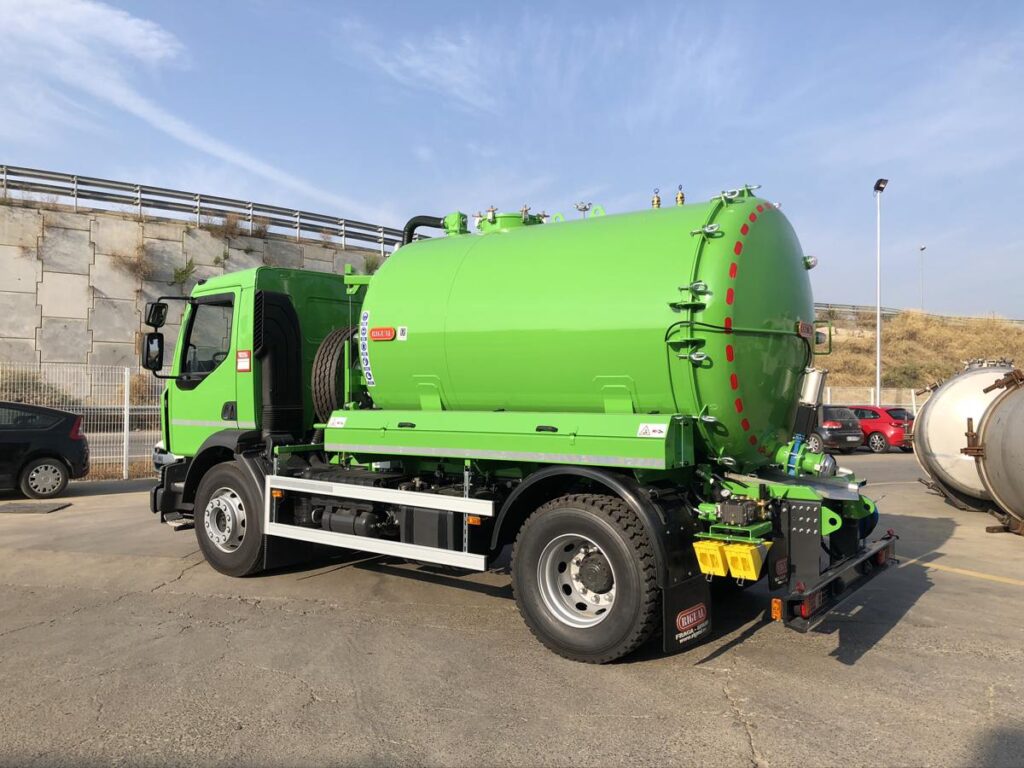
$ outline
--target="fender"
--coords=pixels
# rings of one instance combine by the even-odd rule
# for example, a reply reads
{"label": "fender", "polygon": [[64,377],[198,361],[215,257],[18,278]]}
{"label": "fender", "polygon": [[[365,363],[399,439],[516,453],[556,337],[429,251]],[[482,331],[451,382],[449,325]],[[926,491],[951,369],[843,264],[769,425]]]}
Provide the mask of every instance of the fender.
{"label": "fender", "polygon": [[571,483],[580,479],[586,479],[603,486],[625,501],[643,523],[649,534],[656,555],[658,585],[663,588],[674,585],[693,574],[696,563],[689,547],[673,546],[678,542],[681,525],[673,511],[656,504],[633,477],[612,471],[587,466],[555,465],[536,471],[523,480],[504,502],[496,518],[491,541],[492,552],[498,550],[515,531],[504,531],[506,523],[520,522],[536,507],[538,498],[546,500],[556,496]]}
{"label": "fender", "polygon": [[[213,433],[205,440],[189,464],[185,477],[181,498],[182,502],[191,504],[194,500],[196,490],[203,476],[209,468],[218,463],[232,459],[246,447],[261,444],[261,434],[259,430],[235,430],[228,429]],[[262,483],[257,486],[262,489]]]}

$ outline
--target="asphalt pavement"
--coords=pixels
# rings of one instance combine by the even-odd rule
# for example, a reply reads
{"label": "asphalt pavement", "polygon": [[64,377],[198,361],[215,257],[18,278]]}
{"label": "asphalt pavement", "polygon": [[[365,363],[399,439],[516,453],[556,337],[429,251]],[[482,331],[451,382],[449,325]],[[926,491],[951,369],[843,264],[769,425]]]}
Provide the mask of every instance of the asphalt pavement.
{"label": "asphalt pavement", "polygon": [[191,531],[174,533],[148,513],[145,483],[73,483],[66,508],[49,514],[0,514],[0,765],[690,765],[745,766],[969,765],[1018,766],[1024,761],[1024,674],[1019,658],[1024,639],[1024,538],[985,532],[992,519],[948,507],[921,487],[912,455],[842,457],[842,463],[869,478],[868,492],[880,502],[883,526],[898,530],[901,565],[860,591],[817,631],[802,635],[762,619],[768,592],[760,585],[715,605],[713,640],[685,652],[665,657],[653,645],[618,663],[596,668],[559,659],[534,641],[515,610],[506,573],[459,576],[397,561],[345,553],[307,566],[240,580],[219,575],[203,562]]}

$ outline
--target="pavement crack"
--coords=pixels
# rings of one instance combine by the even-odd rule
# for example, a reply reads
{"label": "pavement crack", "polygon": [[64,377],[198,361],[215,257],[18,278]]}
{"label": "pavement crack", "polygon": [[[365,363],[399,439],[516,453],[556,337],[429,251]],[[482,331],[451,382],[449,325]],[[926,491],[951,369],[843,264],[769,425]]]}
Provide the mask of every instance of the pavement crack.
{"label": "pavement crack", "polygon": [[722,690],[736,721],[743,727],[750,753],[750,765],[754,768],[768,768],[768,762],[758,749],[755,743],[754,736],[755,725],[741,709],[737,701],[731,693],[727,682],[722,685]]}
{"label": "pavement crack", "polygon": [[30,629],[43,626],[54,626],[59,622],[71,617],[83,611],[112,606],[134,593],[130,591],[117,595],[114,599],[92,604],[80,606],[72,610],[51,618],[42,620],[0,632],[0,638],[15,634]]}
{"label": "pavement crack", "polygon": [[186,572],[204,563],[205,559],[201,559],[185,567],[179,572],[177,576],[159,584],[151,589],[150,593],[156,592],[164,587],[181,580]]}

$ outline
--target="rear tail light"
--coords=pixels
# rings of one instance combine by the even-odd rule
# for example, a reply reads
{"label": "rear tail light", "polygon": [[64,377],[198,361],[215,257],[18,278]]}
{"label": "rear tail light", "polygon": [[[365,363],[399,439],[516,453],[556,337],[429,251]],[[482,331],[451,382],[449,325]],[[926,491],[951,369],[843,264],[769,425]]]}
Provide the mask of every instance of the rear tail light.
{"label": "rear tail light", "polygon": [[69,435],[71,440],[80,440],[83,436],[81,433],[82,416],[76,416],[71,428]]}
{"label": "rear tail light", "polygon": [[816,611],[820,609],[823,603],[824,597],[823,592],[819,591],[806,597],[800,604],[800,616],[804,619],[809,619]]}
{"label": "rear tail light", "polygon": [[822,422],[821,427],[829,429],[838,429],[842,427],[842,423],[837,421],[829,420]]}

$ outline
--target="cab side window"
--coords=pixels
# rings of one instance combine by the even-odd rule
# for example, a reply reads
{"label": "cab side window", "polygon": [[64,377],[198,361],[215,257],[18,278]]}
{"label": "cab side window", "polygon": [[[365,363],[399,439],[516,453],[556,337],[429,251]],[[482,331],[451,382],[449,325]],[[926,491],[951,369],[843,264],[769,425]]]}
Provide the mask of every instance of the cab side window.
{"label": "cab side window", "polygon": [[188,338],[184,350],[180,373],[196,376],[205,376],[217,368],[228,356],[231,346],[233,303],[230,298],[219,301],[198,303],[194,305],[189,324]]}

